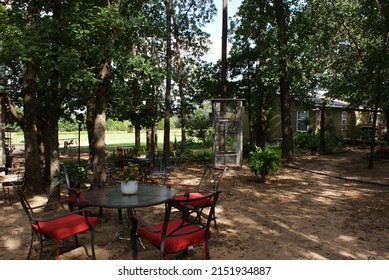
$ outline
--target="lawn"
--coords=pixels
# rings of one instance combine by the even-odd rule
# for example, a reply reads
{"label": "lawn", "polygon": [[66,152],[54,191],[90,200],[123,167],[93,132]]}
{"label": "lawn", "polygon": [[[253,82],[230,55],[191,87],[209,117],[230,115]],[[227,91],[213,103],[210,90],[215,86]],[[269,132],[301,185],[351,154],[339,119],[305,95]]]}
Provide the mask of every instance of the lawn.
{"label": "lawn", "polygon": [[[118,146],[129,146],[134,145],[135,141],[135,133],[133,132],[130,133],[126,131],[106,131],[106,142],[107,148],[112,148]],[[78,131],[72,132],[59,132],[59,139],[60,147],[62,147],[65,140],[71,139],[78,140]],[[23,145],[24,141],[23,132],[18,132],[11,135],[12,139],[12,145]],[[170,135],[170,141],[174,142],[176,138],[178,142],[181,140],[181,135],[179,129],[172,129]],[[88,147],[88,142],[87,135],[86,131],[81,131],[80,136],[80,143],[81,147]],[[162,148],[163,142],[163,130],[158,131],[158,146]],[[141,129],[141,141],[142,145],[146,145],[146,131]]]}

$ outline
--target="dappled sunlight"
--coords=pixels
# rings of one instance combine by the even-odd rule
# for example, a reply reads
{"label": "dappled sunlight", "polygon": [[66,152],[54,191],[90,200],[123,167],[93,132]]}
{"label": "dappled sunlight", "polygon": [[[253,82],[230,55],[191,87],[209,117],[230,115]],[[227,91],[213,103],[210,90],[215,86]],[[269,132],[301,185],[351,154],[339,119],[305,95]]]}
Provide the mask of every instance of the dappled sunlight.
{"label": "dappled sunlight", "polygon": [[342,235],[341,235],[337,237],[337,240],[347,242],[352,242],[356,241],[356,238],[352,236]]}
{"label": "dappled sunlight", "polygon": [[11,250],[9,251],[16,250],[20,250],[22,246],[22,241],[20,238],[13,236],[15,237],[5,237],[7,238],[2,237],[1,239],[3,243],[6,250]]}
{"label": "dappled sunlight", "polygon": [[[389,259],[389,241],[387,234],[389,227],[389,188],[368,183],[386,180],[389,161],[366,173],[365,162],[359,158],[359,154],[342,154],[340,155],[307,155],[297,159],[294,167],[284,167],[277,174],[269,176],[269,183],[265,184],[244,165],[242,169],[233,167],[228,169],[221,185],[222,192],[215,210],[218,228],[211,227],[210,251],[212,259],[278,259],[335,260],[356,259],[360,260],[375,259]],[[0,218],[2,234],[0,236],[0,259],[24,259],[27,255],[30,238],[29,223],[18,203],[7,205],[0,202],[0,209],[3,213]],[[130,245],[127,240],[115,240],[115,234],[126,225],[117,223],[117,209],[105,209],[100,223],[95,229],[95,242],[97,259],[131,259]],[[190,184],[196,186],[201,178],[205,165],[201,163],[185,163],[171,175],[171,182]],[[136,209],[136,212],[154,223],[163,220],[164,205],[157,206]],[[62,255],[62,259],[88,259],[82,248],[73,249],[73,240],[65,241]],[[159,255],[157,249],[145,242],[140,255],[140,259],[158,259]],[[33,196],[30,203],[36,205],[47,202],[45,196]],[[190,250],[189,259],[200,259],[201,250]],[[44,254],[44,259],[53,259],[53,248],[49,247]],[[89,235],[80,235],[80,241],[88,247]],[[177,193],[181,193],[187,189],[177,187]],[[351,169],[355,162],[356,170]],[[355,177],[359,180],[348,180]],[[33,256],[37,255],[36,249]]]}
{"label": "dappled sunlight", "polygon": [[[240,172],[234,171],[234,175],[225,179],[223,186],[224,190],[222,204],[228,207],[219,212],[221,241],[216,240],[216,246],[222,244],[237,251],[236,255],[242,258],[277,259],[387,259],[389,254],[367,248],[376,247],[376,243],[368,243],[367,237],[369,229],[381,234],[367,224],[366,232],[359,226],[360,220],[352,222],[356,212],[353,203],[360,201],[371,203],[372,196],[377,196],[377,191],[383,192],[388,198],[388,189],[380,189],[364,186],[358,183],[331,177],[324,174],[317,174],[301,170],[291,169],[284,169],[276,175],[270,177],[271,184],[262,184],[247,169]],[[382,211],[382,207],[368,208],[355,208],[365,211]],[[322,162],[323,166],[330,164],[331,159],[326,159]],[[239,173],[239,179],[235,181],[233,176]],[[230,230],[229,227],[238,228],[239,232]],[[384,236],[381,242],[385,240],[388,247],[388,240]],[[336,172],[328,174],[339,173],[343,169],[339,168]],[[231,256],[231,252],[225,252],[226,256]],[[388,220],[384,227],[388,228]],[[370,220],[365,216],[366,223]],[[248,244],[257,244],[252,247]],[[220,254],[220,248],[216,251]]]}

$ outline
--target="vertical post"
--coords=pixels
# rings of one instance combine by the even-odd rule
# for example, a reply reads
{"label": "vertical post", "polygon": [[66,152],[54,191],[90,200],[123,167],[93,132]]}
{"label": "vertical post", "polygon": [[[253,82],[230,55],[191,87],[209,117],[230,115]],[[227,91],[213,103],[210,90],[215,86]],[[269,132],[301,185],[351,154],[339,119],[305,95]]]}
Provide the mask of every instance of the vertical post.
{"label": "vertical post", "polygon": [[81,126],[84,121],[84,115],[81,113],[80,113],[76,115],[76,121],[78,124],[79,125],[78,130],[78,165],[80,165],[80,138]]}
{"label": "vertical post", "polygon": [[223,0],[223,4],[222,25],[222,47],[221,68],[221,93],[220,97],[222,98],[226,98],[227,96],[227,72],[228,68],[227,59],[227,49],[228,17],[228,2],[227,0]]}
{"label": "vertical post", "polygon": [[78,126],[78,165],[80,165],[80,134],[81,128],[81,124],[79,121]]}

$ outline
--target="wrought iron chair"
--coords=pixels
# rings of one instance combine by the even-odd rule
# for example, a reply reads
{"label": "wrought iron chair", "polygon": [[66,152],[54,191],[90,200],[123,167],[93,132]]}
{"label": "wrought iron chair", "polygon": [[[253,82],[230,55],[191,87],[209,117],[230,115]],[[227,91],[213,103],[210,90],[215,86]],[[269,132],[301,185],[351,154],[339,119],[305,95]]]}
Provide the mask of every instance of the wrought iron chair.
{"label": "wrought iron chair", "polygon": [[65,186],[68,192],[68,199],[72,202],[70,207],[74,207],[77,209],[81,209],[88,206],[83,197],[85,192],[96,188],[100,188],[101,184],[99,175],[97,171],[96,166],[92,163],[88,163],[81,165],[74,165],[64,164],[63,167],[66,184]]}
{"label": "wrought iron chair", "polygon": [[[64,164],[63,167],[65,179],[66,183],[65,186],[68,191],[68,199],[71,201],[70,208],[72,211],[74,206],[77,209],[81,209],[89,206],[84,199],[85,192],[98,188],[102,187],[103,184],[100,179],[100,176],[94,163],[87,163],[82,165],[70,165]],[[121,209],[118,209],[118,222],[121,223],[123,222]],[[108,174],[108,179],[110,179],[110,185],[115,183],[111,174]],[[102,216],[103,211],[101,207],[98,215]]]}
{"label": "wrought iron chair", "polygon": [[[220,191],[216,191],[202,197],[190,199],[185,198],[181,199],[173,199],[168,202],[165,209],[165,214],[163,223],[152,225],[142,217],[136,214],[132,216],[131,241],[132,255],[134,260],[138,258],[137,242],[138,238],[146,240],[160,251],[160,259],[169,259],[173,253],[183,252],[186,257],[189,248],[198,245],[202,245],[202,258],[210,259],[209,246],[208,242],[211,236],[210,226]],[[179,218],[173,218],[171,214],[178,214],[172,212],[172,208],[178,209],[180,214]],[[201,218],[206,219],[206,223],[202,222]]]}
{"label": "wrought iron chair", "polygon": [[[56,259],[59,259],[60,251],[60,241],[73,236],[75,237],[76,247],[79,247],[77,234],[85,232],[89,230],[91,234],[90,244],[92,253],[92,259],[96,259],[94,245],[94,226],[100,223],[97,217],[90,216],[88,211],[84,210],[80,210],[59,215],[58,212],[55,216],[37,217],[36,211],[40,208],[44,208],[48,206],[47,204],[31,207],[26,197],[24,192],[20,187],[15,185],[14,189],[18,196],[21,204],[28,217],[31,224],[31,241],[27,259],[30,259],[32,249],[35,237],[40,241],[40,250],[39,259],[42,259],[43,247],[43,243],[46,241],[54,240],[56,244]],[[65,201],[59,201],[51,203],[49,206],[62,204],[69,201]],[[85,245],[82,245],[84,248],[87,255],[89,256],[88,251]]]}
{"label": "wrought iron chair", "polygon": [[[28,192],[27,188],[25,187],[24,180],[24,168],[23,166],[19,166],[18,171],[17,169],[16,174],[11,174],[9,175],[10,179],[3,180],[0,184],[2,185],[3,193],[3,197],[4,201],[9,203],[11,206],[13,202],[13,186],[17,185],[20,188],[26,193]],[[4,171],[9,172],[8,168],[5,168]]]}
{"label": "wrought iron chair", "polygon": [[[221,184],[223,178],[226,172],[227,168],[226,166],[222,166],[218,167],[211,165],[205,166],[205,168],[201,178],[197,185],[185,184],[178,183],[170,186],[176,188],[186,188],[187,190],[185,193],[176,195],[176,199],[186,199],[199,198],[204,196],[211,192],[219,191]],[[213,213],[211,218],[214,223],[214,227],[217,228],[216,215],[217,214]],[[210,207],[211,203],[207,204],[209,205],[205,205],[205,207]]]}
{"label": "wrought iron chair", "polygon": [[163,155],[159,153],[157,155],[153,156],[151,156],[152,160],[152,163],[149,170],[147,170],[147,182],[149,182],[155,184],[166,185],[173,170],[178,167],[179,161],[175,162],[169,160],[165,162]]}

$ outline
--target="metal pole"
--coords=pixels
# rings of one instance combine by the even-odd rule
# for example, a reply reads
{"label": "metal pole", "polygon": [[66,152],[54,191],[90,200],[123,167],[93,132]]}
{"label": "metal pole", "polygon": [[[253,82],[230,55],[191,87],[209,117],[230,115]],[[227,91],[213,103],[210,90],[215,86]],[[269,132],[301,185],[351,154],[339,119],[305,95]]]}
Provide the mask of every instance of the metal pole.
{"label": "metal pole", "polygon": [[77,123],[79,124],[78,135],[78,165],[80,165],[80,135],[81,127],[81,123]]}
{"label": "metal pole", "polygon": [[81,126],[84,121],[84,115],[81,113],[80,113],[76,115],[76,122],[77,122],[79,126],[78,131],[78,165],[80,165],[80,136]]}

